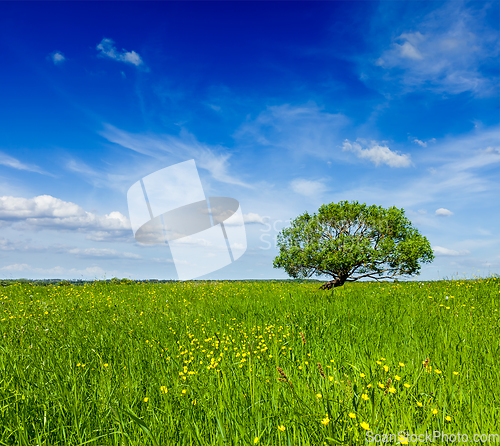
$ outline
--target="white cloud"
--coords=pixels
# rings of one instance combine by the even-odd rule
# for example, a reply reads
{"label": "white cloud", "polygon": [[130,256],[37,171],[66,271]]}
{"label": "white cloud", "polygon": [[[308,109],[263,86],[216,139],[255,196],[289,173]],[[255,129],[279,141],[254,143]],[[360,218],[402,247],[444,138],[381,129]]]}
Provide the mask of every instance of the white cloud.
{"label": "white cloud", "polygon": [[128,235],[131,227],[128,218],[119,212],[115,211],[105,215],[100,215],[86,211],[74,203],[64,201],[48,195],[42,195],[30,199],[8,196],[0,197],[0,220],[8,223],[28,225],[32,227],[65,230],[74,230],[82,232],[100,232],[103,239],[106,234],[111,238]]}
{"label": "white cloud", "polygon": [[427,147],[427,143],[417,139],[416,137],[414,140],[413,138],[413,142],[418,144],[419,145],[423,147]]}
{"label": "white cloud", "polygon": [[139,54],[134,51],[127,52],[124,48],[122,51],[118,51],[114,45],[114,41],[111,39],[103,38],[101,42],[97,45],[96,49],[100,51],[99,55],[102,57],[107,57],[119,61],[132,64],[136,66],[140,66],[144,64]]}
{"label": "white cloud", "polygon": [[30,270],[32,268],[27,264],[14,264],[6,266],[5,266],[1,268],[0,269],[4,271],[13,272],[18,272]]}
{"label": "white cloud", "polygon": [[64,62],[65,61],[65,57],[64,56],[61,52],[57,51],[53,53],[50,56],[51,59],[55,65],[58,65]]}
{"label": "white cloud", "polygon": [[224,149],[221,146],[211,147],[198,141],[195,137],[184,129],[182,129],[179,136],[147,134],[134,134],[123,131],[107,124],[104,125],[105,130],[100,133],[103,137],[112,142],[142,154],[155,158],[156,163],[163,159],[165,163],[172,164],[172,158],[176,158],[179,162],[191,158],[195,159],[197,166],[209,171],[214,179],[226,183],[238,185],[251,188],[252,186],[232,176],[227,173],[229,154],[223,153]]}
{"label": "white cloud", "polygon": [[133,253],[127,252],[119,252],[113,249],[106,249],[88,248],[84,249],[78,248],[67,249],[67,253],[74,255],[78,257],[87,258],[96,258],[119,259],[141,259],[141,256]]}
{"label": "white cloud", "polygon": [[2,165],[13,168],[19,170],[23,170],[35,172],[43,174],[48,174],[38,167],[34,165],[26,164],[0,151],[0,165]]}
{"label": "white cloud", "polygon": [[449,210],[444,208],[440,208],[436,210],[435,213],[436,216],[447,217],[448,217],[454,214]]}
{"label": "white cloud", "polygon": [[29,199],[18,197],[6,196],[0,197],[0,218],[5,219],[47,218],[59,218],[79,216],[85,215],[85,211],[79,206],[73,203],[63,201],[49,195],[43,195]]}
{"label": "white cloud", "polygon": [[290,185],[293,191],[296,193],[309,197],[319,198],[320,195],[326,192],[327,188],[323,182],[319,181],[314,181],[303,179],[296,179],[291,182]]}
{"label": "white cloud", "polygon": [[244,223],[249,224],[256,223],[261,224],[265,224],[264,219],[264,217],[261,217],[259,214],[255,213],[247,213],[249,214],[244,214],[243,217]]}
{"label": "white cloud", "polygon": [[407,167],[411,166],[411,162],[410,155],[397,153],[390,150],[387,146],[380,145],[372,140],[370,148],[363,149],[358,142],[351,143],[347,140],[343,144],[343,151],[352,151],[359,159],[366,159],[372,162],[377,166],[381,164],[386,164],[391,167]]}
{"label": "white cloud", "polygon": [[438,246],[434,246],[433,249],[434,253],[439,256],[461,256],[470,254],[470,251],[466,250],[458,251]]}
{"label": "white cloud", "polygon": [[[457,94],[468,91],[478,96],[492,96],[498,91],[498,77],[494,75],[483,76],[479,68],[483,66],[495,66],[499,51],[499,35],[493,28],[489,28],[485,19],[489,5],[485,3],[482,9],[474,8],[462,2],[448,2],[427,15],[423,20],[413,25],[416,31],[401,33],[392,43],[390,48],[384,51],[375,64],[388,70],[395,77],[399,77],[409,90],[420,87],[443,93]],[[386,80],[393,82],[393,78],[386,76]]]}

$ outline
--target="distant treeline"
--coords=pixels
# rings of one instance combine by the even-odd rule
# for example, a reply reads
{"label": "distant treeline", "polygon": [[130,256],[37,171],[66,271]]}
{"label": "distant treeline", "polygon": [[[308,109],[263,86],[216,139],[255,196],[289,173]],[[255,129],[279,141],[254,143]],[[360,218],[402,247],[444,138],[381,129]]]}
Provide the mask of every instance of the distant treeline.
{"label": "distant treeline", "polygon": [[[110,279],[96,280],[85,280],[41,279],[37,280],[24,278],[18,279],[0,279],[0,286],[6,287],[6,286],[18,284],[28,284],[40,286],[59,286],[82,285],[96,283],[122,284],[145,283],[171,283],[180,282],[177,280],[167,280],[153,279],[135,280],[124,278],[120,279],[115,277]],[[202,283],[213,282],[276,282],[285,283],[289,282],[294,283],[321,283],[325,281],[314,279],[237,279],[233,280],[229,279],[223,280],[193,280],[188,282],[198,282]]]}

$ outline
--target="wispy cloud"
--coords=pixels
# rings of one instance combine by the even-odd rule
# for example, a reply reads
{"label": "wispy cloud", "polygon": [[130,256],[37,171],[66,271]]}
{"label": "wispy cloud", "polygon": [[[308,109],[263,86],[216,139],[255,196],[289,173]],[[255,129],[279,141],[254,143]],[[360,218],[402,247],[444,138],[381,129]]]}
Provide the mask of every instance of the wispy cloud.
{"label": "wispy cloud", "polygon": [[434,253],[439,256],[462,256],[469,255],[470,251],[466,250],[458,251],[438,246],[434,246],[433,249]]}
{"label": "wispy cloud", "polygon": [[416,138],[413,138],[412,141],[413,143],[417,144],[422,147],[427,147],[428,143],[433,143],[437,141],[435,140],[437,139],[433,138],[427,141],[423,141]]}
{"label": "wispy cloud", "polygon": [[[425,170],[417,169],[411,175],[401,181],[397,187],[384,188],[381,184],[360,184],[357,188],[343,191],[344,196],[376,202],[385,199],[404,207],[411,207],[427,203],[436,202],[438,208],[440,203],[453,201],[461,206],[472,201],[477,202],[480,194],[488,194],[492,195],[500,193],[500,185],[498,181],[498,174],[494,169],[500,165],[500,155],[495,148],[500,145],[500,129],[497,125],[486,129],[476,129],[466,134],[447,137],[436,142],[432,149],[424,150],[415,154],[417,165]],[[342,199],[342,195],[337,198]]]}
{"label": "wispy cloud", "polygon": [[179,162],[189,159],[195,159],[197,166],[210,172],[214,179],[221,182],[238,185],[251,188],[252,186],[229,174],[228,170],[230,154],[225,151],[225,149],[220,146],[211,147],[206,144],[200,142],[191,134],[184,129],[182,129],[179,136],[175,136],[166,134],[134,134],[119,129],[109,124],[105,124],[104,129],[100,134],[111,142],[115,143],[139,153],[149,156],[166,163]]}
{"label": "wispy cloud", "polygon": [[22,170],[34,172],[47,175],[50,175],[42,169],[35,165],[29,164],[24,163],[13,157],[2,152],[0,152],[0,165],[2,165],[13,168],[18,170]]}
{"label": "wispy cloud", "polygon": [[269,106],[254,119],[242,124],[233,136],[240,145],[254,147],[271,147],[285,150],[292,153],[297,157],[312,156],[322,159],[332,159],[339,158],[339,151],[334,149],[344,139],[343,135],[350,121],[344,114],[338,113],[333,114],[325,111],[314,103],[311,102],[300,106],[293,106],[289,104],[285,104],[278,106]]}
{"label": "wispy cloud", "polygon": [[372,141],[369,148],[363,149],[359,143],[355,142],[351,143],[347,140],[343,144],[343,151],[349,151],[354,153],[359,158],[368,160],[372,162],[377,166],[381,164],[385,164],[391,167],[408,167],[412,165],[410,155],[406,154],[400,154],[391,150],[385,145]]}
{"label": "wispy cloud", "polygon": [[110,58],[114,60],[134,65],[138,67],[144,65],[143,61],[139,54],[134,51],[127,51],[123,48],[120,52],[115,46],[115,42],[111,39],[103,38],[96,48],[99,52],[99,56],[104,57]]}
{"label": "wispy cloud", "polygon": [[[81,160],[76,158],[70,158],[65,161],[64,165],[66,169],[79,175],[87,182],[91,184],[95,187],[114,189],[124,193],[131,185],[130,167],[125,164],[121,165],[118,161],[112,164],[113,172],[108,172],[101,170],[96,170]],[[102,163],[100,167],[105,169],[107,165]]]}
{"label": "wispy cloud", "polygon": [[134,253],[126,252],[120,252],[113,249],[85,248],[87,249],[73,248],[66,251],[72,255],[83,258],[94,258],[117,259],[130,259],[137,260],[142,258],[141,256]]}
{"label": "wispy cloud", "polygon": [[296,179],[291,182],[290,185],[293,191],[301,195],[312,198],[320,198],[323,193],[327,191],[327,186],[321,181],[317,181],[302,179]]}
{"label": "wispy cloud", "polygon": [[49,55],[50,60],[56,65],[59,65],[63,63],[66,59],[64,55],[60,52],[59,51],[55,51]]}
{"label": "wispy cloud", "polygon": [[490,72],[487,76],[482,73],[482,68],[496,66],[500,49],[498,32],[488,26],[485,16],[489,7],[487,3],[482,3],[482,9],[476,8],[474,3],[456,2],[448,2],[431,12],[405,32],[399,34],[377,60],[375,64],[385,70],[388,75],[387,80],[392,82],[398,78],[408,90],[419,88],[431,89],[439,93],[457,94],[468,91],[477,96],[492,96],[498,91],[499,79]]}

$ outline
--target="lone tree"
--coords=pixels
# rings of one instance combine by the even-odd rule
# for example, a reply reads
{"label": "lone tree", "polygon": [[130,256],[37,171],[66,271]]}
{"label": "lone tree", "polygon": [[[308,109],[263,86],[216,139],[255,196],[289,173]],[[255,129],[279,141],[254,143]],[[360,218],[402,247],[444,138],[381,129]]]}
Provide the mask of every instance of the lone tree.
{"label": "lone tree", "polygon": [[364,278],[377,279],[389,279],[401,275],[408,276],[420,274],[420,263],[431,263],[434,257],[429,241],[414,228],[404,214],[404,210],[393,207],[386,209],[380,206],[360,204],[356,201],[352,202],[343,201],[321,206],[317,214],[304,213],[291,222],[291,226],[283,229],[278,235],[277,242],[280,252],[272,264],[276,268],[283,268],[292,278],[306,278],[316,275],[330,276],[334,279],[324,284],[320,289],[329,289],[340,286],[347,282]]}

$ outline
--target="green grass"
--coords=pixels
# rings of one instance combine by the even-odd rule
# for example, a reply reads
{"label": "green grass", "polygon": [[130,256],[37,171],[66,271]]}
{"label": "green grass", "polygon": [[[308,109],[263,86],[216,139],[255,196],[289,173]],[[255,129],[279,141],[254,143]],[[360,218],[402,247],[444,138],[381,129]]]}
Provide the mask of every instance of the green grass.
{"label": "green grass", "polygon": [[0,445],[286,445],[365,444],[367,432],[392,434],[402,431],[416,434],[435,431],[454,433],[500,433],[500,280],[494,278],[465,281],[349,284],[325,293],[314,283],[205,282],[157,284],[113,284],[97,282],[83,286],[37,286],[24,283],[0,288]]}

